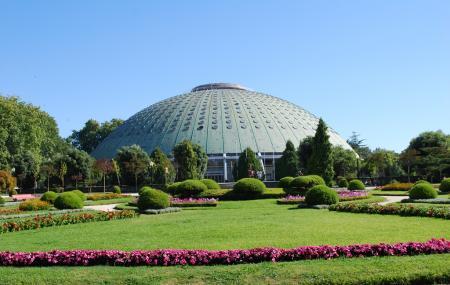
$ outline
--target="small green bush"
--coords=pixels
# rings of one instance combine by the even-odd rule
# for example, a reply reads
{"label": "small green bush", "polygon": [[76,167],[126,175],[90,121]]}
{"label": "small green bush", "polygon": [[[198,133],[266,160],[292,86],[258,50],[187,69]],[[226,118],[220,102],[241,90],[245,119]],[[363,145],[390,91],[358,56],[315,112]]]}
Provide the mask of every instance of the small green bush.
{"label": "small green bush", "polygon": [[48,210],[51,206],[48,202],[44,201],[39,200],[41,199],[30,199],[24,201],[19,204],[19,209],[22,211],[31,211]]}
{"label": "small green bush", "polygon": [[87,198],[85,194],[81,191],[76,189],[76,190],[69,191],[77,195],[82,201],[86,201]]}
{"label": "small green bush", "polygon": [[165,192],[171,194],[171,195],[175,195],[177,192],[177,190],[178,186],[182,183],[180,182],[176,182],[171,184],[166,187]]}
{"label": "small green bush", "polygon": [[186,197],[184,198],[191,197],[197,197],[202,193],[208,190],[208,189],[205,184],[198,180],[185,180],[178,185],[176,190],[176,194],[180,197]]}
{"label": "small green bush", "polygon": [[339,198],[337,192],[331,189],[325,185],[317,185],[312,188],[306,192],[305,199],[306,204],[310,206],[317,205],[330,205],[335,204],[339,202]]}
{"label": "small green bush", "polygon": [[11,198],[13,195],[17,195],[18,194],[16,190],[16,189],[13,188],[8,190],[8,194]]}
{"label": "small green bush", "polygon": [[111,191],[115,194],[121,194],[122,192],[120,186],[115,185],[114,187],[113,185],[113,190]]}
{"label": "small green bush", "polygon": [[143,211],[149,209],[163,209],[169,207],[170,204],[170,200],[169,195],[159,190],[153,189],[145,189],[140,195],[137,202],[137,207],[138,205],[139,210]]}
{"label": "small green bush", "polygon": [[214,190],[217,189],[221,189],[220,185],[215,181],[211,179],[202,179],[201,182],[208,188],[206,189],[210,189]]}
{"label": "small green bush", "polygon": [[40,200],[43,201],[53,204],[58,196],[58,194],[52,191],[47,191],[41,196]]}
{"label": "small green bush", "polygon": [[294,177],[288,176],[287,177],[281,178],[278,184],[279,187],[285,189],[289,188],[290,187],[290,183],[294,180]]}
{"label": "small green bush", "polygon": [[138,194],[141,195],[144,191],[154,189],[148,186],[144,186],[142,187],[138,190]]}
{"label": "small green bush", "polygon": [[235,184],[232,191],[232,195],[236,198],[241,199],[252,199],[260,197],[266,189],[266,188],[265,184],[261,181],[257,179],[251,178],[243,178],[238,181]]}
{"label": "small green bush", "polygon": [[348,186],[348,190],[363,190],[365,189],[365,185],[364,184],[361,180],[355,179],[354,179],[350,181]]}
{"label": "small green bush", "polygon": [[425,180],[419,180],[415,182],[414,185],[421,184],[422,183],[431,184],[431,183]]}
{"label": "small green bush", "polygon": [[54,203],[54,206],[58,209],[79,209],[83,208],[83,202],[79,196],[71,191],[69,192],[65,192],[59,195],[56,199]]}
{"label": "small green bush", "polygon": [[450,192],[450,178],[446,178],[442,180],[440,185],[439,190],[443,192]]}
{"label": "small green bush", "polygon": [[348,186],[348,182],[346,178],[342,177],[341,176],[338,180],[338,186],[342,188],[347,188]]}
{"label": "small green bush", "polygon": [[321,177],[317,175],[309,175],[307,176],[300,176],[291,181],[290,185],[291,186],[284,190],[287,194],[296,195],[305,195],[306,192],[313,187],[319,185],[325,185],[325,182],[322,177]]}
{"label": "small green bush", "polygon": [[429,199],[436,198],[438,195],[437,191],[435,190],[431,184],[427,183],[420,183],[411,188],[409,192],[409,198],[412,199]]}
{"label": "small green bush", "polygon": [[5,199],[4,198],[0,196],[0,205],[4,205],[5,203]]}

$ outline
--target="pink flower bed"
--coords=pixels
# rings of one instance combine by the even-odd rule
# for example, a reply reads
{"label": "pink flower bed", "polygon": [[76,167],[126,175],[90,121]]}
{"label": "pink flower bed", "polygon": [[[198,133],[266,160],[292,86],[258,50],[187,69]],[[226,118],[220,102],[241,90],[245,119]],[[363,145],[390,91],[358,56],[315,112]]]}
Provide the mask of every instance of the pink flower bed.
{"label": "pink flower bed", "polygon": [[412,242],[392,244],[361,244],[345,246],[305,246],[291,249],[269,248],[263,248],[236,250],[211,251],[205,250],[180,250],[168,249],[144,251],[92,250],[80,250],[37,252],[0,252],[0,266],[82,266],[105,265],[128,266],[165,266],[188,265],[224,265],[249,263],[291,261],[299,260],[345,258],[381,256],[402,256],[409,255],[450,253],[450,241],[443,239],[433,239],[426,242]]}
{"label": "pink flower bed", "polygon": [[25,201],[25,200],[37,198],[37,196],[32,194],[18,194],[16,195],[12,195],[13,202],[14,201]]}

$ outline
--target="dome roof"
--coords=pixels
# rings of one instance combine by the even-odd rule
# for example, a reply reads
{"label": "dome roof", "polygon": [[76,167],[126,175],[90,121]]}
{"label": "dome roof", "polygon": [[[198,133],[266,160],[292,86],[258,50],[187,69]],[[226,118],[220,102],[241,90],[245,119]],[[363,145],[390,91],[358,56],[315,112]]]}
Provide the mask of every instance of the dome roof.
{"label": "dome roof", "polygon": [[[169,98],[147,107],[127,120],[111,134],[93,151],[92,155],[97,158],[110,158],[114,157],[118,148],[128,145],[137,144],[150,153],[157,147],[161,148],[164,152],[169,153],[177,143],[183,140],[190,140],[202,146],[208,154],[241,153],[246,147],[250,147],[257,152],[266,153],[278,153],[283,151],[287,140],[291,140],[295,145],[308,136],[313,136],[319,119],[304,109],[289,102],[263,93],[252,91],[240,85],[223,83],[213,83],[197,86],[189,93]],[[330,141],[334,145],[339,145],[351,150],[351,148],[333,129],[329,128]]]}

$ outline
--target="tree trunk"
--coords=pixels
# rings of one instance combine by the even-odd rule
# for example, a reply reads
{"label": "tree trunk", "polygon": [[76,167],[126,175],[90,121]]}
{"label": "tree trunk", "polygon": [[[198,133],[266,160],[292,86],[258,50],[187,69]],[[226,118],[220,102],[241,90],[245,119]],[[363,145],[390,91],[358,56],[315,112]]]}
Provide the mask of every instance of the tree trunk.
{"label": "tree trunk", "polygon": [[106,191],[105,177],[105,175],[103,175],[103,176],[103,186],[104,194]]}
{"label": "tree trunk", "polygon": [[135,174],[135,191],[138,192],[137,189],[137,174]]}

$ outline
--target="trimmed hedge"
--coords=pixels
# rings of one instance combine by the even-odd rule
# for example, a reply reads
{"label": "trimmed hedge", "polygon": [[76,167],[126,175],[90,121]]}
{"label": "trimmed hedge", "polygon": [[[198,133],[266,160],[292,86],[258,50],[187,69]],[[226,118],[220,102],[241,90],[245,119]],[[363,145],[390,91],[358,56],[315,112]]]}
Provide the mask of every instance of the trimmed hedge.
{"label": "trimmed hedge", "polygon": [[419,180],[415,182],[414,185],[420,184],[424,183],[432,185],[431,184],[431,183],[425,180]]}
{"label": "trimmed hedge", "polygon": [[409,183],[391,183],[383,186],[381,188],[382,191],[409,191],[414,185],[415,184]]}
{"label": "trimmed hedge", "polygon": [[438,195],[437,191],[435,190],[431,184],[427,183],[420,183],[413,186],[413,187],[409,192],[409,198],[412,199],[432,199],[437,197]]}
{"label": "trimmed hedge", "polygon": [[121,194],[122,192],[120,186],[115,185],[114,187],[113,185],[113,190],[111,191],[115,194]]}
{"label": "trimmed hedge", "polygon": [[47,191],[41,196],[40,200],[43,201],[53,204],[58,196],[58,194],[52,191]]}
{"label": "trimmed hedge", "polygon": [[442,180],[440,185],[439,190],[443,192],[450,192],[450,178],[447,178]]}
{"label": "trimmed hedge", "polygon": [[114,193],[96,193],[87,196],[87,200],[95,201],[102,200],[106,200],[117,199],[121,198],[128,197],[127,195],[118,194]]}
{"label": "trimmed hedge", "polygon": [[348,186],[348,190],[365,190],[365,186],[363,182],[362,181],[357,179],[354,179],[350,181]]}
{"label": "trimmed hedge", "polygon": [[411,216],[430,217],[446,219],[450,219],[450,207],[420,206],[422,205],[409,205],[393,204],[383,205],[363,203],[338,203],[330,206],[329,210],[332,211],[358,213],[390,215]]}
{"label": "trimmed hedge", "polygon": [[186,180],[182,182],[176,187],[176,194],[180,197],[186,198],[191,197],[197,197],[202,193],[208,190],[207,186],[205,184],[198,180]]}
{"label": "trimmed hedge", "polygon": [[207,187],[207,189],[213,190],[217,189],[221,189],[220,185],[215,181],[211,179],[201,179],[203,180],[199,180]]}
{"label": "trimmed hedge", "polygon": [[140,211],[141,210],[142,211],[150,209],[161,209],[168,208],[170,205],[170,200],[169,195],[159,190],[153,189],[150,189],[143,191],[140,195],[137,201],[137,205]]}
{"label": "trimmed hedge", "polygon": [[173,183],[169,185],[165,188],[165,192],[170,193],[168,194],[174,195],[178,192],[177,191],[178,186],[182,183],[180,182],[176,182],[174,183]]}
{"label": "trimmed hedge", "polygon": [[326,185],[326,184],[322,177],[321,177],[317,175],[309,175],[305,176],[301,176],[297,177],[290,183],[290,187],[284,190],[288,193],[286,194],[297,195],[305,195],[308,190],[315,186],[320,185]]}
{"label": "trimmed hedge", "polygon": [[257,179],[253,178],[244,178],[242,179],[241,179],[235,184],[233,188],[232,195],[237,198],[244,199],[252,199],[260,197],[266,189],[266,188],[265,184],[261,181]]}
{"label": "trimmed hedge", "polygon": [[76,190],[69,191],[77,195],[82,201],[86,201],[86,195],[81,191],[76,189]]}
{"label": "trimmed hedge", "polygon": [[310,206],[317,205],[330,205],[335,204],[339,202],[339,198],[337,193],[336,192],[325,185],[318,185],[308,190],[305,196],[305,200],[306,204]]}
{"label": "trimmed hedge", "polygon": [[337,183],[339,187],[343,188],[347,188],[348,186],[348,180],[346,178],[342,177],[338,179]]}
{"label": "trimmed hedge", "polygon": [[294,177],[289,176],[281,178],[278,184],[278,187],[285,189],[289,188],[290,187],[290,183],[294,180]]}
{"label": "trimmed hedge", "polygon": [[[0,252],[0,266],[14,266],[18,267],[31,266],[35,267],[52,266],[96,266],[100,265],[107,266],[197,266],[226,265],[267,262],[284,262],[302,260],[346,258],[357,258],[379,256],[409,256],[427,254],[445,254],[450,253],[450,241],[445,239],[432,239],[425,242],[407,242],[392,244],[381,243],[377,244],[358,244],[342,246],[325,245],[321,246],[305,246],[287,249],[281,248],[261,248],[226,250],[205,250],[171,249],[143,250],[130,252],[115,250],[73,250],[61,251],[57,250],[46,252]],[[383,282],[382,284],[392,284],[392,282]],[[411,284],[402,282],[398,284]],[[416,284],[429,284],[421,282]]]}
{"label": "trimmed hedge", "polygon": [[145,186],[141,187],[138,191],[138,195],[140,195],[145,191],[154,189],[153,188],[148,186]]}
{"label": "trimmed hedge", "polygon": [[57,197],[54,203],[54,206],[58,209],[80,209],[84,207],[83,202],[78,195],[72,192],[64,192]]}
{"label": "trimmed hedge", "polygon": [[42,201],[39,199],[31,199],[23,201],[19,205],[19,209],[22,211],[32,211],[47,210],[51,207],[50,203],[46,202],[47,201]]}

